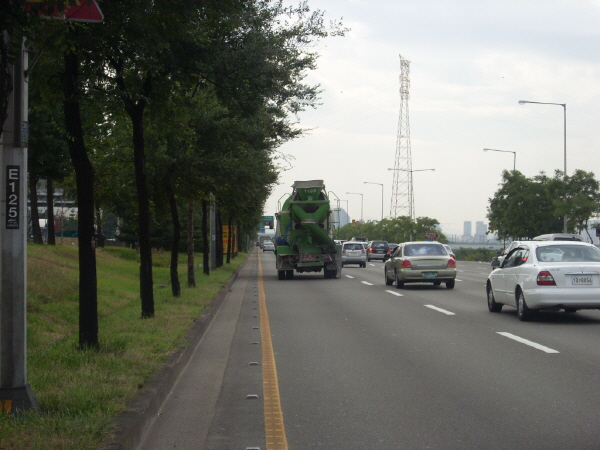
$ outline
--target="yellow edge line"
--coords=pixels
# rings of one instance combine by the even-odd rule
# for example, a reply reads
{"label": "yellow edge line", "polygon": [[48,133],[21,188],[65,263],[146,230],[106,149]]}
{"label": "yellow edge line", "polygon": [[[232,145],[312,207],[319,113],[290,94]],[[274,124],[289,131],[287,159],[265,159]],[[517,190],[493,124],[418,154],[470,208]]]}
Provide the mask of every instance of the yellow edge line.
{"label": "yellow edge line", "polygon": [[264,403],[264,412],[266,443],[267,450],[287,450],[288,448],[284,425],[283,414],[281,408],[277,374],[267,309],[262,273],[262,264],[260,255],[257,251],[258,259],[258,280],[259,300],[260,322],[262,350],[263,389]]}

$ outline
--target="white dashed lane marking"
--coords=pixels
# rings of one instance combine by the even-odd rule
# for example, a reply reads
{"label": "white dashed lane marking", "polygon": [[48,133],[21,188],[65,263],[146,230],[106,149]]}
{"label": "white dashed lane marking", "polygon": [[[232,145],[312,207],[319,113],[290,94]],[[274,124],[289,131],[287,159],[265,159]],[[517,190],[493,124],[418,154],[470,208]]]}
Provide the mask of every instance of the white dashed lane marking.
{"label": "white dashed lane marking", "polygon": [[528,340],[507,332],[498,332],[496,333],[508,338],[532,347],[547,353],[560,353],[559,351],[555,350],[534,342]]}
{"label": "white dashed lane marking", "polygon": [[432,305],[423,305],[431,309],[435,310],[439,312],[441,312],[447,315],[455,315],[455,313],[442,309]]}
{"label": "white dashed lane marking", "polygon": [[404,295],[395,291],[389,290],[384,291],[386,292],[396,296],[402,296]]}

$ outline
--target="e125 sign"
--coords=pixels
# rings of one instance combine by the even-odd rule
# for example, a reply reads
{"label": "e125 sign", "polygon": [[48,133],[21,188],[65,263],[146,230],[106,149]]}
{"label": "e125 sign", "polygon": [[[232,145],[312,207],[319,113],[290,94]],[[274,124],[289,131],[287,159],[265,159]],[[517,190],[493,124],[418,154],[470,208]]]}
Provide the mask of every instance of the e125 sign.
{"label": "e125 sign", "polygon": [[6,229],[19,229],[20,223],[20,171],[20,166],[12,165],[7,165],[6,180]]}

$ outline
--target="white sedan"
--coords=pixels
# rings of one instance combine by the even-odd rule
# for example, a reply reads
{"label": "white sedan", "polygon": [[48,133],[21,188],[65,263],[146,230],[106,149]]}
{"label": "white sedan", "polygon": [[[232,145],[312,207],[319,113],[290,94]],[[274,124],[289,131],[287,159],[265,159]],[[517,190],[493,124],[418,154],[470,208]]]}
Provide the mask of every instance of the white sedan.
{"label": "white sedan", "polygon": [[507,255],[500,267],[492,271],[488,278],[486,287],[488,308],[490,312],[500,312],[504,305],[516,307],[519,320],[532,321],[534,310],[564,310],[569,313],[582,309],[600,309],[600,250],[592,244],[568,241],[523,241]]}

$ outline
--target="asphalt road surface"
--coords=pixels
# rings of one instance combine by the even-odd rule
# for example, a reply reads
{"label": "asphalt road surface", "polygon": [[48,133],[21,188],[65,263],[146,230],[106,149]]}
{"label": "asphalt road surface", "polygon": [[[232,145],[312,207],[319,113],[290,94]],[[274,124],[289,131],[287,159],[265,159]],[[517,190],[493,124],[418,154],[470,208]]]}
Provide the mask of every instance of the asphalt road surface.
{"label": "asphalt road surface", "polygon": [[600,311],[546,312],[538,314],[532,323],[519,322],[513,308],[506,307],[499,315],[486,310],[485,281],[491,269],[489,264],[459,261],[455,289],[427,285],[385,286],[382,262],[367,263],[367,267],[344,266],[341,279],[327,280],[320,274],[297,274],[293,280],[277,280],[273,253],[256,252],[250,256],[231,291],[140,448],[153,449],[293,449],[368,450],[411,449],[600,449]]}

